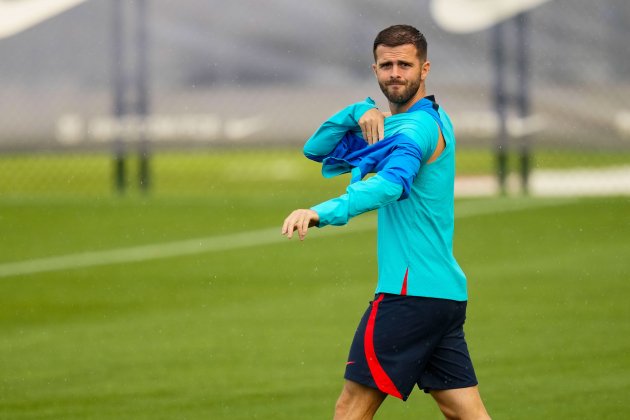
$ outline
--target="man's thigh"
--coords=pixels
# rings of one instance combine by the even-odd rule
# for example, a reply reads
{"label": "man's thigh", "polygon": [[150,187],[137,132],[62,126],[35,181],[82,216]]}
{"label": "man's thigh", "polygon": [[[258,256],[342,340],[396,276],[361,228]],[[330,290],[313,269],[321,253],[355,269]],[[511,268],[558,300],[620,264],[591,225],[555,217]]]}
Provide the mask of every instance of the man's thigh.
{"label": "man's thigh", "polygon": [[386,394],[378,390],[352,381],[346,380],[341,394],[337,402],[335,409],[335,420],[340,420],[361,419],[372,418],[388,394]]}
{"label": "man's thigh", "polygon": [[460,419],[488,419],[490,418],[481,399],[477,385],[472,387],[451,389],[445,390],[432,390],[430,393],[437,403],[445,417],[451,419],[455,418]]}

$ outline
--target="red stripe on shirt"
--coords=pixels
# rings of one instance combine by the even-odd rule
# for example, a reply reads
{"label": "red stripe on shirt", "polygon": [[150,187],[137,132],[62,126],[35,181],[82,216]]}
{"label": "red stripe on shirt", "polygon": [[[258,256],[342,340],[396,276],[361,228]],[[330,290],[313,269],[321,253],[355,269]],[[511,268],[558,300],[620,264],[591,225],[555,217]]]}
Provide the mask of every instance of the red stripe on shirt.
{"label": "red stripe on shirt", "polygon": [[407,294],[408,273],[409,269],[407,267],[407,269],[404,276],[403,284],[401,290],[400,295],[406,296]]}
{"label": "red stripe on shirt", "polygon": [[369,316],[364,337],[364,346],[365,354],[370,371],[375,382],[379,390],[396,397],[402,399],[402,396],[377,359],[374,346],[374,334],[375,322],[379,304],[383,299],[385,295],[381,294],[378,299],[373,302],[371,312]]}

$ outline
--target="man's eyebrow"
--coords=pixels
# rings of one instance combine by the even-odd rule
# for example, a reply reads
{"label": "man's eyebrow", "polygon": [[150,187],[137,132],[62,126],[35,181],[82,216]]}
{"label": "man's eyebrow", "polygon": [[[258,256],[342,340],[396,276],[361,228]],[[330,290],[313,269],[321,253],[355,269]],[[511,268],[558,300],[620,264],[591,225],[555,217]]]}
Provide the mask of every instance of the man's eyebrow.
{"label": "man's eyebrow", "polygon": [[400,59],[395,60],[389,59],[388,60],[384,60],[378,63],[378,66],[389,65],[393,64],[395,62],[399,64],[401,64],[412,65],[413,63],[414,62]]}

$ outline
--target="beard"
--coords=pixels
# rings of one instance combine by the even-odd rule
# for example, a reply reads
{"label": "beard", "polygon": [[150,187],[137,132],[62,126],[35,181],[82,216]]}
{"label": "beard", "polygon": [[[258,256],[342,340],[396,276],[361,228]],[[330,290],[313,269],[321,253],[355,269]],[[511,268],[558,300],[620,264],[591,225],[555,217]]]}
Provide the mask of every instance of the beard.
{"label": "beard", "polygon": [[[417,92],[420,86],[420,80],[418,80],[404,83],[398,82],[395,83],[390,81],[383,83],[379,82],[379,86],[381,90],[390,103],[401,105],[406,104]],[[400,86],[395,92],[390,92],[388,87],[392,85]]]}

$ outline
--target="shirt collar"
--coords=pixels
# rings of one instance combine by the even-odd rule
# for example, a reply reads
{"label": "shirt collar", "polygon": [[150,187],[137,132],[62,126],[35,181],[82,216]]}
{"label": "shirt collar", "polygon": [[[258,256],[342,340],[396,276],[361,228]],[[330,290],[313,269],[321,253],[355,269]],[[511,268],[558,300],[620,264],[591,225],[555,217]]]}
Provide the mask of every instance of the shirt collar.
{"label": "shirt collar", "polygon": [[415,112],[413,111],[432,109],[437,112],[439,105],[436,103],[434,95],[428,95],[415,103],[407,112]]}

